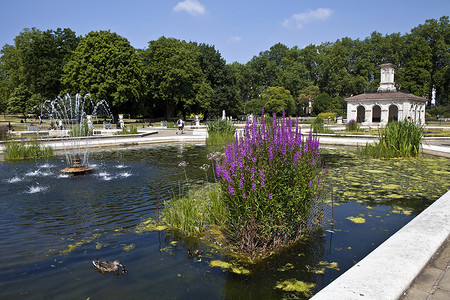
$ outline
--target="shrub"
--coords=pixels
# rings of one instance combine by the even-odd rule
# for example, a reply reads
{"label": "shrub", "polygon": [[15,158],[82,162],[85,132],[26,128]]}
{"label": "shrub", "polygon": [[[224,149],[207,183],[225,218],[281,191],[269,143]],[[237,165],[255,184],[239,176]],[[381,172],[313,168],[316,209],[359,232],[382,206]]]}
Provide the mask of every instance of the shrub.
{"label": "shrub", "polygon": [[317,117],[321,118],[322,119],[326,119],[331,118],[329,119],[333,120],[337,117],[337,113],[329,112],[322,112],[324,113],[319,113]]}
{"label": "shrub", "polygon": [[350,120],[347,124],[346,127],[346,131],[355,132],[361,131],[359,124],[354,120]]}
{"label": "shrub", "polygon": [[0,140],[6,140],[8,136],[8,127],[6,126],[0,126]]}
{"label": "shrub", "polygon": [[298,123],[294,125],[292,120],[286,120],[283,112],[283,119],[278,123],[274,114],[272,126],[266,126],[263,120],[259,125],[255,122],[251,125],[247,122],[243,137],[237,138],[230,144],[225,147],[225,154],[220,162],[215,167],[221,190],[221,197],[225,203],[228,215],[225,222],[225,232],[227,237],[232,245],[237,245],[238,249],[248,254],[251,259],[264,252],[295,241],[301,235],[321,217],[321,211],[316,209],[320,201],[316,201],[321,184],[322,170],[318,150],[319,144],[317,139],[311,135],[303,142]]}
{"label": "shrub", "polygon": [[416,123],[405,120],[403,121],[388,123],[386,127],[380,129],[378,133],[379,141],[373,145],[367,144],[364,148],[360,149],[360,153],[374,157],[379,158],[410,157],[414,157],[418,156],[420,150],[421,140],[423,133],[423,126]]}

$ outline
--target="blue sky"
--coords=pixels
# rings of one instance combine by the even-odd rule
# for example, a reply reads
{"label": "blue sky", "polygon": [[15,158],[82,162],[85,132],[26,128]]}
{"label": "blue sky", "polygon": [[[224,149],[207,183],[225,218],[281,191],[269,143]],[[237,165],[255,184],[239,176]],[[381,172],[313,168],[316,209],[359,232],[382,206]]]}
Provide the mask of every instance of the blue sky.
{"label": "blue sky", "polygon": [[450,0],[377,0],[373,1],[359,0],[342,1],[336,0],[325,1],[287,0],[270,1],[260,0],[230,0],[226,1],[210,0],[120,0],[76,0],[72,1],[58,0],[0,0],[0,47],[6,44],[13,44],[13,39],[25,28],[35,27],[41,30],[64,28],[71,28],[78,35],[85,35],[92,30],[110,30],[128,39],[135,48],[147,48],[148,42],[163,36],[213,45],[229,63],[236,61],[244,63],[277,43],[282,43],[289,47],[297,46],[302,48],[310,44],[318,44],[329,41],[333,42],[343,37],[364,39],[374,31],[384,34],[398,33],[405,34],[418,24],[424,24],[426,19],[438,19],[442,16],[450,14]]}

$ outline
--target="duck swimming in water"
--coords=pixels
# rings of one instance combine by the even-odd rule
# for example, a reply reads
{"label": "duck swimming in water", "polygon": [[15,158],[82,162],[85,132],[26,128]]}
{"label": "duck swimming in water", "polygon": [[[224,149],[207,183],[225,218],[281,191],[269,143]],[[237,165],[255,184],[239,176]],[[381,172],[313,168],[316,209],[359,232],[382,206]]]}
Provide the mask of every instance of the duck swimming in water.
{"label": "duck swimming in water", "polygon": [[117,272],[119,270],[119,266],[121,267],[122,271],[123,274],[127,273],[127,271],[123,265],[117,260],[115,260],[112,262],[104,260],[100,260],[98,259],[94,261],[92,261],[92,262],[96,268],[102,272],[103,273],[113,272]]}

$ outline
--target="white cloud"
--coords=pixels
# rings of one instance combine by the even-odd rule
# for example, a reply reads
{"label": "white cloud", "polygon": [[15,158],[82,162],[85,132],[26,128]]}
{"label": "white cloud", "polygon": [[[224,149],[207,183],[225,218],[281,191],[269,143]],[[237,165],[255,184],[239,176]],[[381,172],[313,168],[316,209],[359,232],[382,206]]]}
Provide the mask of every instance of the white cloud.
{"label": "white cloud", "polygon": [[242,39],[242,37],[238,36],[231,36],[229,40],[229,42],[234,43],[240,42]]}
{"label": "white cloud", "polygon": [[204,14],[206,11],[205,6],[196,0],[185,0],[181,2],[178,2],[176,6],[172,9],[177,12],[185,11],[189,13],[190,14],[195,16]]}
{"label": "white cloud", "polygon": [[302,29],[305,24],[315,21],[323,21],[329,18],[333,13],[332,9],[326,8],[319,8],[315,10],[311,10],[311,9],[306,12],[295,14],[290,17],[283,22],[283,26],[287,28]]}

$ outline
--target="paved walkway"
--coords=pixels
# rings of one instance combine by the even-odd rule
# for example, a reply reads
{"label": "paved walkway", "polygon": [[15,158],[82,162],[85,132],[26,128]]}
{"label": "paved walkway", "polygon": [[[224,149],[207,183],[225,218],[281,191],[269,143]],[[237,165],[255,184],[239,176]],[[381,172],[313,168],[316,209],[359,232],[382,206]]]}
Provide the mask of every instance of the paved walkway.
{"label": "paved walkway", "polygon": [[450,299],[450,236],[439,249],[436,254],[432,258],[428,264],[414,281],[411,286],[401,299],[402,300],[415,300],[419,299],[436,300],[446,300]]}

